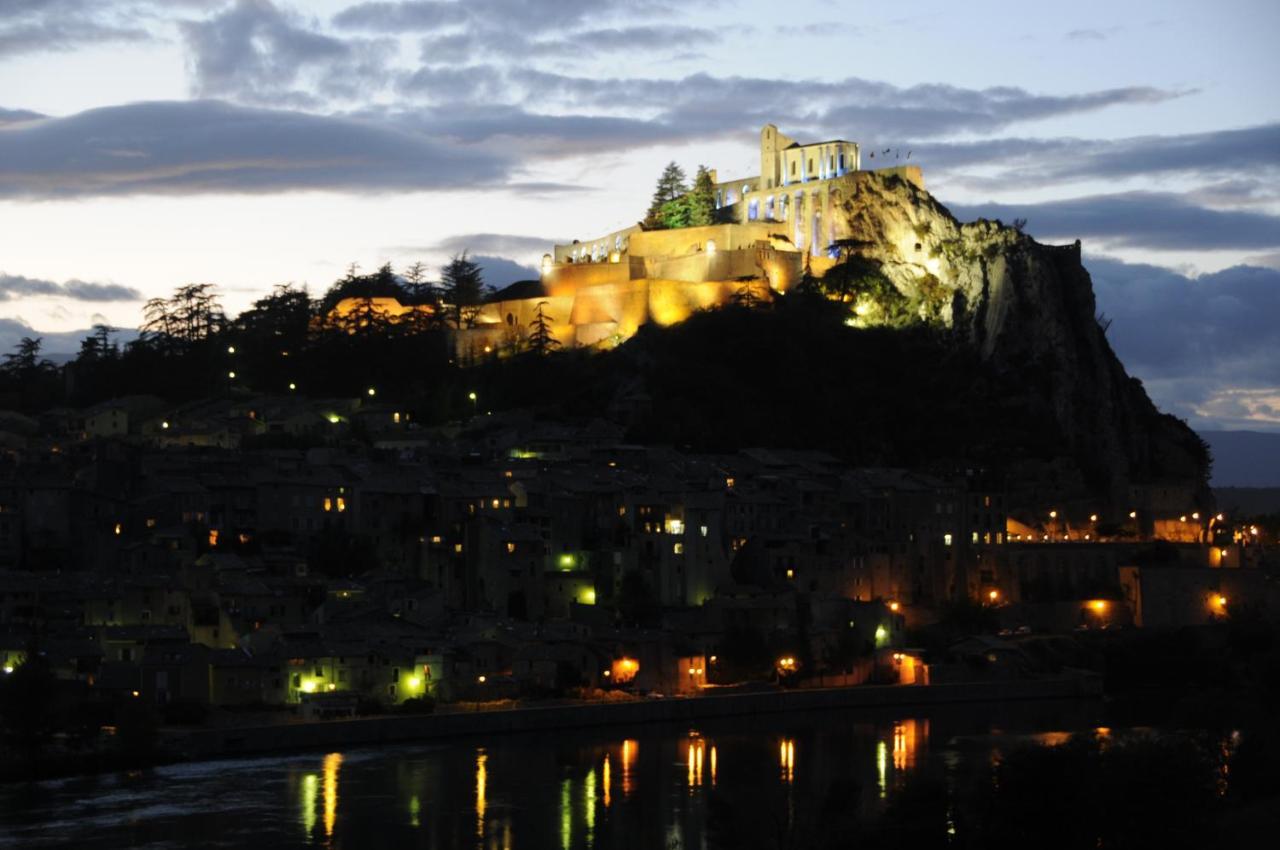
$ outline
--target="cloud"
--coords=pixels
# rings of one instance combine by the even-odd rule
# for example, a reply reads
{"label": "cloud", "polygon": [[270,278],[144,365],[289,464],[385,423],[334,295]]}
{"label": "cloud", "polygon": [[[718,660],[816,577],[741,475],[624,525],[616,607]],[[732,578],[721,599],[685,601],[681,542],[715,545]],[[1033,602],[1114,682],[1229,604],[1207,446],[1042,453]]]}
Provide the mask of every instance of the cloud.
{"label": "cloud", "polygon": [[0,272],[0,301],[6,301],[33,296],[59,297],[82,301],[103,302],[142,300],[143,296],[138,290],[120,284],[87,282],[75,279],[61,283]]}
{"label": "cloud", "polygon": [[1113,140],[999,138],[967,143],[933,143],[922,141],[908,146],[926,167],[954,173],[970,166],[995,172],[989,183],[1004,185],[1025,185],[1035,182],[1110,179],[1173,174],[1193,175],[1202,179],[1224,179],[1238,183],[1263,177],[1274,177],[1280,169],[1280,122],[1252,127],[1190,134],[1133,137]]}
{"label": "cloud", "polygon": [[517,281],[539,279],[539,272],[532,267],[523,265],[504,257],[481,255],[476,255],[469,258],[480,267],[484,282],[495,289],[500,289]]}
{"label": "cloud", "polygon": [[1262,250],[1280,247],[1280,217],[1247,211],[1213,209],[1197,205],[1181,195],[1166,193],[1131,192],[1025,204],[1006,204],[950,205],[951,212],[963,220],[982,218],[1010,221],[1021,218],[1027,221],[1026,229],[1039,237],[1057,241],[1093,239],[1112,247],[1166,250],[1222,250],[1231,249]]}
{"label": "cloud", "polygon": [[1280,397],[1280,325],[1273,318],[1280,315],[1280,270],[1238,265],[1213,274],[1190,277],[1166,268],[1125,262],[1103,257],[1087,257],[1085,264],[1091,273],[1099,309],[1112,320],[1107,336],[1129,372],[1141,378],[1158,405],[1199,422],[1237,427],[1280,422],[1273,408]]}
{"label": "cloud", "polygon": [[0,130],[0,197],[45,198],[133,194],[254,193],[299,190],[333,190],[366,192],[494,186],[505,176],[507,163],[495,155],[432,139],[423,133],[361,120],[237,106],[215,101],[139,103],[93,110]]}
{"label": "cloud", "polygon": [[1072,30],[1067,33],[1065,37],[1067,40],[1078,41],[1103,41],[1108,37],[1107,33],[1097,29],[1084,28]]}
{"label": "cloud", "polygon": [[[0,318],[0,352],[11,352],[23,337],[38,338],[42,341],[41,355],[57,361],[65,360],[79,350],[80,341],[92,333],[90,328],[65,332],[47,332],[37,331],[21,318]],[[122,345],[137,338],[139,334],[136,329],[117,329],[111,338]]]}
{"label": "cloud", "polygon": [[558,240],[541,237],[522,235],[495,233],[472,233],[448,237],[430,246],[427,250],[453,255],[463,252],[504,255],[525,255],[533,253],[541,254],[549,250]]}
{"label": "cloud", "polygon": [[0,128],[12,125],[25,123],[46,117],[40,113],[27,110],[15,110],[0,108]]}
{"label": "cloud", "polygon": [[0,59],[33,53],[67,51],[103,43],[151,41],[157,38],[147,26],[159,11],[170,11],[173,6],[201,7],[211,5],[215,0],[63,0],[5,0],[0,19]]}
{"label": "cloud", "polygon": [[210,19],[184,22],[179,26],[192,56],[190,60],[196,93],[205,97],[232,97],[243,102],[315,107],[328,98],[354,98],[387,82],[386,59],[396,49],[388,40],[340,39],[318,32],[316,23],[280,9],[268,0],[237,0],[236,4]]}
{"label": "cloud", "polygon": [[568,29],[619,12],[632,14],[671,9],[667,3],[653,0],[461,0],[454,2],[427,1],[423,2],[366,2],[349,7],[336,15],[332,21],[339,28],[384,33],[429,32],[453,26],[468,25],[481,30],[501,29],[512,32],[539,32]]}

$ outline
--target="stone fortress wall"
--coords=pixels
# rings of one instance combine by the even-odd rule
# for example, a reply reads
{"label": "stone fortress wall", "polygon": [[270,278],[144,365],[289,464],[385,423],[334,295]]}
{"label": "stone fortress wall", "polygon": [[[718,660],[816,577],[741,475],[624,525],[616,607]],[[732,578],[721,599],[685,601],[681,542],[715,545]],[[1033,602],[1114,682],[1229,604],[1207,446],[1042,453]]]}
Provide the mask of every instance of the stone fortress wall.
{"label": "stone fortress wall", "polygon": [[[591,239],[555,246],[541,259],[541,294],[485,303],[474,327],[457,332],[458,356],[466,360],[497,352],[526,337],[540,305],[555,337],[565,347],[614,345],[634,334],[645,323],[669,325],[686,319],[695,311],[725,304],[752,279],[776,292],[786,292],[807,270],[819,276],[838,261],[836,243],[849,235],[842,208],[869,172],[862,171],[860,145],[842,139],[801,145],[768,123],[760,132],[760,174],[723,181],[712,171],[718,223],[709,226],[645,231],[638,224]],[[895,175],[924,189],[923,173],[918,166],[907,165],[875,171],[879,175]]]}

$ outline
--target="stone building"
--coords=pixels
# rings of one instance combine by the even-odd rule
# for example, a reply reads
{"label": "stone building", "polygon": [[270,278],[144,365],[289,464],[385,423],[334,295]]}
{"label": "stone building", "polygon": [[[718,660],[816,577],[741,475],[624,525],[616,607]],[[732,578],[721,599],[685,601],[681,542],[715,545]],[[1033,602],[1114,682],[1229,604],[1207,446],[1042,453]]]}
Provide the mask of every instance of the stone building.
{"label": "stone building", "polygon": [[[631,336],[644,324],[672,325],[697,311],[725,304],[746,286],[766,287],[775,292],[785,292],[807,272],[820,276],[839,260],[838,242],[849,235],[842,208],[870,172],[862,171],[860,145],[843,139],[801,144],[768,123],[760,132],[760,174],[725,180],[712,170],[716,224],[650,231],[636,225],[593,238],[553,246],[542,258],[539,281],[520,282],[498,293],[484,305],[471,327],[456,334],[457,356],[466,363],[522,344],[540,315],[563,347],[611,347]],[[425,307],[403,307],[393,299],[380,298],[368,308],[394,320],[406,319]],[[880,176],[895,176],[923,188],[922,171],[914,165],[874,171]],[[349,299],[335,306],[335,318],[351,318],[361,299]]]}

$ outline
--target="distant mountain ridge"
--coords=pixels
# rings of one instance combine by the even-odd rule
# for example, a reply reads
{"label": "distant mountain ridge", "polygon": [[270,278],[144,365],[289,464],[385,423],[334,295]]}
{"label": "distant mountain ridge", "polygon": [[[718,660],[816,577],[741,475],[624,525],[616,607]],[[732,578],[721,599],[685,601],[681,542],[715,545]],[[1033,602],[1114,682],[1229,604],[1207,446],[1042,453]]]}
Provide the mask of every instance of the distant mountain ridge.
{"label": "distant mountain ridge", "polygon": [[1215,488],[1226,487],[1248,487],[1259,488],[1280,487],[1280,433],[1249,431],[1230,431],[1200,430],[1200,435],[1210,445],[1214,460],[1212,470],[1212,484]]}

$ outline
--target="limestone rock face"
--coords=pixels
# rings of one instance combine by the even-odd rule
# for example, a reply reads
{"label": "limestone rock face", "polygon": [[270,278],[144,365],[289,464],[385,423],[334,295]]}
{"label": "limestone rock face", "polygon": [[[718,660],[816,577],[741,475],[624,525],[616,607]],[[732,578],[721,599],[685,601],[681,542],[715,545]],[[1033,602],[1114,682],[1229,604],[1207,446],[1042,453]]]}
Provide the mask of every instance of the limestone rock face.
{"label": "limestone rock face", "polygon": [[924,318],[953,329],[1010,379],[1011,387],[1022,387],[1049,400],[1071,451],[1097,485],[1105,487],[1115,504],[1124,505],[1134,484],[1175,484],[1203,489],[1207,480],[1207,459],[1198,436],[1182,421],[1157,411],[1139,380],[1129,377],[1109,344],[1098,318],[1091,278],[1081,263],[1080,242],[1067,246],[1044,246],[1012,227],[985,220],[962,224],[927,192],[901,179],[864,171],[842,203],[841,236],[850,240],[853,252],[880,264],[881,272]]}

